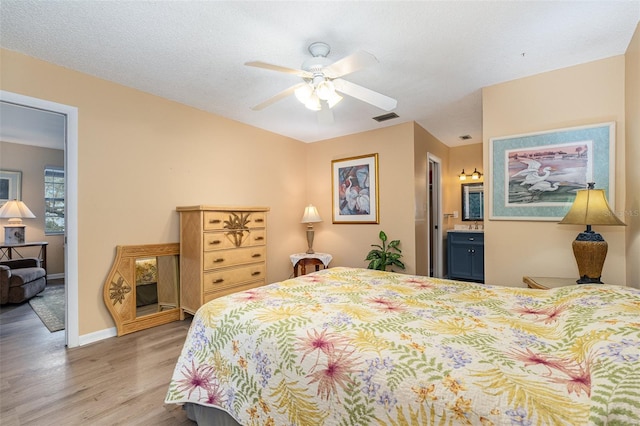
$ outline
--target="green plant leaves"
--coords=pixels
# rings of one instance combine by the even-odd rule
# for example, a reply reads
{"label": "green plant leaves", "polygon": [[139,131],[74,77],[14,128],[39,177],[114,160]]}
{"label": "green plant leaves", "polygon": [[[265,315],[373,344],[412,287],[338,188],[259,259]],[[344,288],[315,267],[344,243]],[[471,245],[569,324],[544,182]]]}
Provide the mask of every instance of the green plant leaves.
{"label": "green plant leaves", "polygon": [[389,239],[384,231],[380,231],[379,238],[382,242],[382,245],[372,244],[371,246],[375,248],[370,251],[365,259],[365,260],[370,261],[367,268],[377,270],[386,271],[388,267],[393,266],[403,269],[405,269],[405,264],[399,259],[402,257],[401,250],[399,247],[400,240],[392,240],[387,246],[386,241]]}

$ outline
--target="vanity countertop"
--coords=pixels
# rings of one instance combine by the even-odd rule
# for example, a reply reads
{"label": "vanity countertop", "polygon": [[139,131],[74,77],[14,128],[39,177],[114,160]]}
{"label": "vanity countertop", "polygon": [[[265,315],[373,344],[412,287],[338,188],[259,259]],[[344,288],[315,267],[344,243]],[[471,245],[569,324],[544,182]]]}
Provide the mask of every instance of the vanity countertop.
{"label": "vanity countertop", "polygon": [[451,229],[446,232],[451,232],[470,233],[468,232],[475,233],[483,233],[484,231],[484,229]]}

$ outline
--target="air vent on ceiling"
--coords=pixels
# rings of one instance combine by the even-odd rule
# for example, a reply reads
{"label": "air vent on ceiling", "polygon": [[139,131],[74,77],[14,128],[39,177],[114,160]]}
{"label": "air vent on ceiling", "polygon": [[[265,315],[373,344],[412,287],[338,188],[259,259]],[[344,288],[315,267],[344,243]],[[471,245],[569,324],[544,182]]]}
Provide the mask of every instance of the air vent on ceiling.
{"label": "air vent on ceiling", "polygon": [[468,140],[473,138],[471,136],[467,134],[468,135],[465,135],[459,136],[459,139],[464,140]]}
{"label": "air vent on ceiling", "polygon": [[386,121],[392,119],[398,118],[399,116],[395,113],[391,112],[393,113],[390,113],[382,115],[375,117],[373,117],[373,119],[379,122]]}

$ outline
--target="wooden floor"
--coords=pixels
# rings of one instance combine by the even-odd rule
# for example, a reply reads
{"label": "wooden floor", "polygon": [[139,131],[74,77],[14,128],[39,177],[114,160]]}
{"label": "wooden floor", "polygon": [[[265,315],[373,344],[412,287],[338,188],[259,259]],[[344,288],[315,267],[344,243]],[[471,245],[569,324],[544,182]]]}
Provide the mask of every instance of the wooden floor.
{"label": "wooden floor", "polygon": [[171,375],[189,326],[189,321],[180,321],[119,337],[111,338],[85,346],[69,349],[64,344],[64,331],[50,333],[27,303],[16,305],[5,305],[0,308],[0,422],[2,426],[29,425],[193,425],[180,406],[163,404]]}

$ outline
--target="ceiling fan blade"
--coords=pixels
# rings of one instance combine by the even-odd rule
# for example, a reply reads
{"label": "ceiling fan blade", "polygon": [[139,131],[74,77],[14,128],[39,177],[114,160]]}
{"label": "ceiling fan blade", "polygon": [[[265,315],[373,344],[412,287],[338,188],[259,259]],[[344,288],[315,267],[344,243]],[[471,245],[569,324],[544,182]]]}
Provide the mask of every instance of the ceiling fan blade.
{"label": "ceiling fan blade", "polygon": [[312,74],[306,71],[275,65],[259,61],[253,61],[251,62],[246,62],[245,65],[255,67],[266,69],[279,72],[291,74],[304,78],[311,78]]}
{"label": "ceiling fan blade", "polygon": [[337,91],[375,106],[386,111],[391,111],[397,107],[397,100],[394,99],[382,94],[358,85],[339,78],[333,81],[336,92]]}
{"label": "ceiling fan blade", "polygon": [[294,93],[296,89],[300,87],[305,85],[306,83],[302,82],[288,88],[272,97],[261,103],[255,106],[251,107],[251,109],[256,111],[264,109],[264,108],[273,104],[277,102]]}
{"label": "ceiling fan blade", "polygon": [[321,108],[317,114],[319,124],[325,125],[334,123],[334,118],[332,110],[329,106],[327,101],[320,100]]}
{"label": "ceiling fan blade", "polygon": [[369,53],[364,51],[360,51],[343,58],[324,68],[323,71],[326,76],[333,79],[338,78],[364,68],[378,63],[376,57]]}

